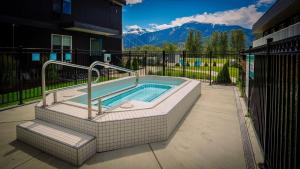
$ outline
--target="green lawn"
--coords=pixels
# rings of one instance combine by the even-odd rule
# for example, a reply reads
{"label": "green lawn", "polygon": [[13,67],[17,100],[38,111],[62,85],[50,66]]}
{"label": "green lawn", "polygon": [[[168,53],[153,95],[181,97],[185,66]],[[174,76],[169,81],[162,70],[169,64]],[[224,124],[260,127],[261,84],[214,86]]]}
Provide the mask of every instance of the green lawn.
{"label": "green lawn", "polygon": [[[233,58],[212,58],[211,61],[212,65],[215,61],[216,64],[225,64],[225,63],[230,61],[231,59],[235,59]],[[207,57],[203,58],[186,58],[186,61],[190,63],[194,63],[195,61],[201,59],[199,60],[203,63],[205,63],[209,64],[210,62],[210,58],[206,58]]]}
{"label": "green lawn", "polygon": [[[23,103],[30,102],[36,100],[41,99],[41,87],[36,87],[34,88],[22,90],[22,97]],[[2,108],[14,105],[19,104],[19,93],[17,90],[16,92],[12,92],[0,95],[0,99],[3,103],[4,104],[0,104],[0,108]],[[49,85],[46,87],[47,89],[48,90],[72,86],[76,85],[76,84],[73,80],[72,82],[66,82]],[[108,79],[107,77],[100,77],[100,78],[97,83],[105,81],[109,80]],[[84,80],[79,80],[77,81],[77,85],[82,84],[86,83],[88,81]],[[111,80],[116,78],[110,78]]]}

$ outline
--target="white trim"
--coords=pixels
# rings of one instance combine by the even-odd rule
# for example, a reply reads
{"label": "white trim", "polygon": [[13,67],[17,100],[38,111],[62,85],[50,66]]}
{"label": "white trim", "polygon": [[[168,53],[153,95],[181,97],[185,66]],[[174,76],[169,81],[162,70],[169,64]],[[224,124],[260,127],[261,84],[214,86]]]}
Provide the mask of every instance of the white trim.
{"label": "white trim", "polygon": [[297,23],[289,26],[283,29],[276,32],[270,34],[266,36],[261,38],[254,41],[253,42],[253,47],[256,47],[261,46],[267,44],[267,39],[272,38],[273,38],[273,42],[279,41],[285,39],[295,36],[300,35],[300,22]]}

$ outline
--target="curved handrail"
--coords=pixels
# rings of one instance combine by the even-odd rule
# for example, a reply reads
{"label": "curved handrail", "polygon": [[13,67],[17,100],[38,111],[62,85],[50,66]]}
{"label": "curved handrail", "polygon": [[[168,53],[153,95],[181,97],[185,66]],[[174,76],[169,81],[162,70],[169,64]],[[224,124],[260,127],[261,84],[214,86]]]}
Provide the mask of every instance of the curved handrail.
{"label": "curved handrail", "polygon": [[[46,62],[45,62],[42,67],[42,89],[43,105],[45,108],[46,104],[46,94],[49,93],[54,92],[55,94],[54,98],[54,102],[56,102],[56,91],[63,90],[75,87],[80,85],[77,85],[68,87],[66,87],[60,88],[48,91],[46,91],[46,85],[45,78],[46,80],[45,73],[46,69],[48,65],[53,64],[61,65],[71,67],[82,69],[89,70],[89,67],[65,62],[50,60]],[[100,74],[99,70],[93,68],[93,69],[91,70],[96,72],[98,76],[95,82],[99,80],[100,78]],[[79,84],[81,85],[83,84]]]}
{"label": "curved handrail", "polygon": [[[125,68],[114,65],[113,65],[99,61],[94,61],[90,66],[88,72],[88,102],[88,118],[91,119],[92,117],[92,97],[91,93],[92,85],[91,86],[92,75],[91,73],[94,67],[98,65],[99,66],[104,66],[106,68],[111,68],[122,71],[130,73],[135,73],[136,79],[136,85],[137,85],[139,80],[139,76],[137,72],[138,71],[135,71]],[[101,112],[101,98],[103,97],[98,97],[99,101],[98,106],[99,104],[99,112]],[[125,90],[120,90],[123,91]],[[116,93],[115,91],[114,93]]]}

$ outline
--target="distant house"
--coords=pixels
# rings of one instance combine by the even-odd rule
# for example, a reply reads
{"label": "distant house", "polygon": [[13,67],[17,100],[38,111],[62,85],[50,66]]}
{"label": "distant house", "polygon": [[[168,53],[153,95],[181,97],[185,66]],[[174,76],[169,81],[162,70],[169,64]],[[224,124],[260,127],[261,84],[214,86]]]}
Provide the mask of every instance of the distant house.
{"label": "distant house", "polygon": [[28,48],[45,48],[69,50],[77,48],[88,50],[95,50],[122,51],[122,6],[126,4],[125,0],[26,0],[22,1],[16,0],[9,0],[2,3],[0,7],[0,25],[1,29],[0,34],[0,47],[13,47],[22,46]]}

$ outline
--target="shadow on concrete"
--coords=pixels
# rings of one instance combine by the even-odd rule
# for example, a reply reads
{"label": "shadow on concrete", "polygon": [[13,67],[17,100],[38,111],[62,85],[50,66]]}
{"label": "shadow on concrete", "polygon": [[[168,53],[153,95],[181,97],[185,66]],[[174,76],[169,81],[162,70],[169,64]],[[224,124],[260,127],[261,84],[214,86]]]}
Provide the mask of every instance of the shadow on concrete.
{"label": "shadow on concrete", "polygon": [[19,168],[17,167],[23,168],[23,165],[27,167],[28,168],[36,168],[36,162],[33,161],[39,161],[43,163],[37,163],[40,165],[49,165],[55,168],[63,169],[68,168],[78,168],[70,164],[55,157],[50,154],[45,153],[25,143],[18,140],[15,140],[10,143],[9,144],[14,147],[14,149],[4,154],[4,157],[12,156],[15,153],[19,151],[21,151],[28,155],[29,157],[28,159],[16,165],[14,168]]}

